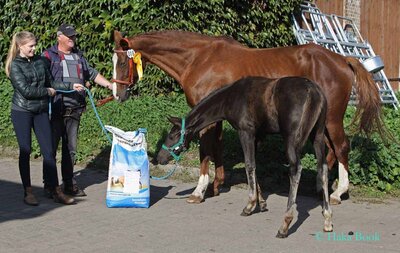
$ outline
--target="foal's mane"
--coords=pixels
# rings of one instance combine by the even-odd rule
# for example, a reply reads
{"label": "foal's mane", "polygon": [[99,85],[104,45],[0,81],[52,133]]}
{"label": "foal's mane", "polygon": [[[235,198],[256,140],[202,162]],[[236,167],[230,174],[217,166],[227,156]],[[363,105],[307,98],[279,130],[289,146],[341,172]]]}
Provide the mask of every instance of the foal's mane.
{"label": "foal's mane", "polygon": [[230,83],[228,84],[210,92],[206,97],[201,100],[193,107],[191,112],[193,113],[197,113],[201,107],[205,104],[209,103],[213,104],[213,100],[218,99],[218,94],[222,93],[229,88],[234,83]]}

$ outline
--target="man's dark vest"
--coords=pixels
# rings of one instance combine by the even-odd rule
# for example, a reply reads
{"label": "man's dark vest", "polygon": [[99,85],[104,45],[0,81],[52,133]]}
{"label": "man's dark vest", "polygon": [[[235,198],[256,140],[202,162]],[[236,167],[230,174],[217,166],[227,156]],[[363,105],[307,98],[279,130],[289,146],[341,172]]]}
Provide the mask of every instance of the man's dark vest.
{"label": "man's dark vest", "polygon": [[[71,107],[74,109],[84,110],[86,105],[85,98],[85,92],[83,95],[68,93],[66,94],[58,94],[53,98],[52,109],[55,115],[59,114],[63,114],[65,110],[65,106]],[[63,68],[61,65],[63,58],[63,54],[58,54],[57,44],[44,52],[43,55],[50,61],[51,65],[49,66],[53,77],[56,81],[63,81]],[[87,62],[80,51],[75,50],[71,52],[79,57],[78,61],[82,67],[82,70],[77,70],[83,72],[83,77],[82,84],[85,85],[85,81],[90,79],[90,76],[87,64]],[[66,103],[70,104],[72,101],[78,101],[72,105],[63,105]],[[65,103],[64,101],[65,96]]]}
{"label": "man's dark vest", "polygon": [[[53,47],[45,51],[44,52],[44,56],[48,59],[50,60],[51,64],[50,68],[53,78],[57,81],[63,81],[63,70],[61,64],[60,64],[63,59],[62,58],[63,56],[58,54],[53,50],[52,50],[54,47]],[[79,57],[79,61],[82,67],[83,75],[84,78],[83,83],[87,80],[89,80],[89,73],[87,64],[86,60],[84,60],[81,53],[79,52],[72,52],[75,54]]]}

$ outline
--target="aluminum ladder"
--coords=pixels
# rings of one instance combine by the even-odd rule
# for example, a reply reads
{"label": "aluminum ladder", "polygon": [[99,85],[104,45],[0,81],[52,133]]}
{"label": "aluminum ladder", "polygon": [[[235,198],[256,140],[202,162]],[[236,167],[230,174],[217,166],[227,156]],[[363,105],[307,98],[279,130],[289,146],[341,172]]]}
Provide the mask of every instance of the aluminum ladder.
{"label": "aluminum ladder", "polygon": [[[363,39],[357,27],[352,19],[332,14],[323,14],[316,5],[310,1],[304,1],[300,6],[301,11],[298,16],[293,15],[293,29],[298,44],[316,43],[332,51],[345,56],[350,56],[358,58],[365,68],[372,74],[380,93],[381,101],[384,104],[389,104],[398,110],[399,102],[383,70],[384,65],[380,57],[375,54],[370,44]],[[353,87],[350,103],[353,104],[357,103],[357,96]]]}

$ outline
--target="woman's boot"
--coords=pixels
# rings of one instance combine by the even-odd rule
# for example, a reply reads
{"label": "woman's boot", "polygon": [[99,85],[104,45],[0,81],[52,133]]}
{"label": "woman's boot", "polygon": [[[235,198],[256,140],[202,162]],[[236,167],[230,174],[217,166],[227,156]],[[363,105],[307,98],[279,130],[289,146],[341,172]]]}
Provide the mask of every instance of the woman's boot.
{"label": "woman's boot", "polygon": [[28,205],[34,206],[38,206],[39,204],[39,203],[36,198],[33,194],[33,190],[32,187],[26,187],[25,192],[24,203]]}
{"label": "woman's boot", "polygon": [[74,198],[68,196],[63,193],[60,186],[56,186],[53,191],[53,195],[52,196],[55,202],[63,204],[68,205],[74,204],[75,202]]}

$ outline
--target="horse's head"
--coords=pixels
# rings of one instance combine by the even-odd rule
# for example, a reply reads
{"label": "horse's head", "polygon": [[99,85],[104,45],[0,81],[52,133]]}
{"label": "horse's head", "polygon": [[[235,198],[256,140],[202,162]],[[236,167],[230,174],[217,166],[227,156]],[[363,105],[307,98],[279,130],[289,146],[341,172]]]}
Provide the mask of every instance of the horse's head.
{"label": "horse's head", "polygon": [[115,47],[113,57],[113,91],[114,98],[120,102],[127,100],[129,98],[130,90],[136,82],[142,78],[142,65],[141,56],[139,52],[135,52],[133,48],[132,48],[128,39],[122,37],[121,33],[117,31],[114,31],[114,35]]}
{"label": "horse's head", "polygon": [[188,145],[188,141],[185,137],[187,133],[185,129],[185,119],[176,117],[169,117],[168,119],[173,125],[162,147],[157,156],[157,162],[161,164],[165,164],[173,157],[177,162],[180,158],[181,152],[185,151]]}

